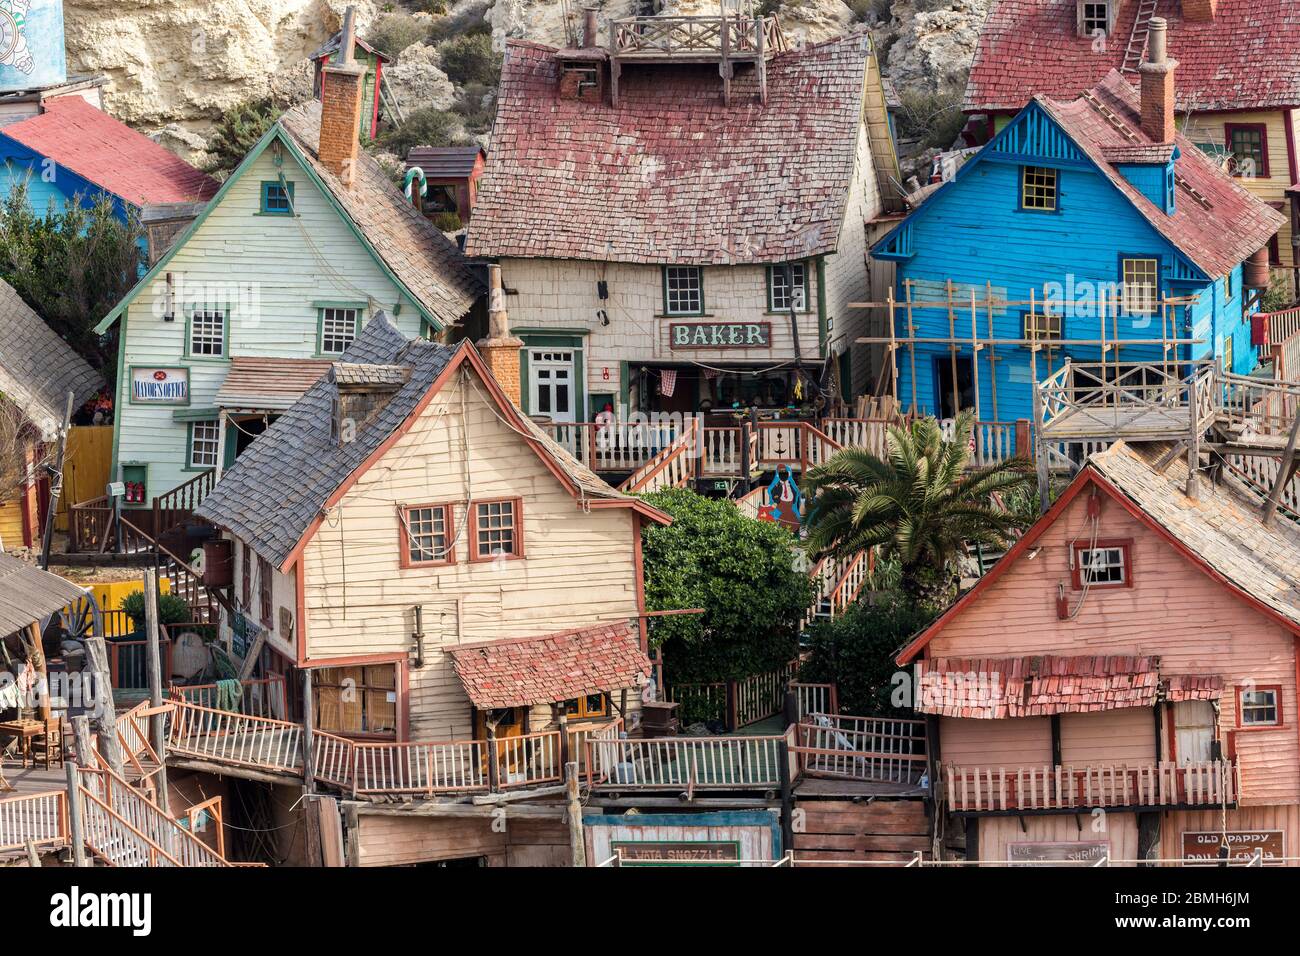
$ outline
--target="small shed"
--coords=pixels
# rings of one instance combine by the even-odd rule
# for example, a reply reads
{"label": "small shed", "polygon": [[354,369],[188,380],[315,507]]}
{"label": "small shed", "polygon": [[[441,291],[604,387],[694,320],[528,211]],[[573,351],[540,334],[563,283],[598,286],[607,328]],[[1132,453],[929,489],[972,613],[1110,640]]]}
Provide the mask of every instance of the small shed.
{"label": "small shed", "polygon": [[[363,89],[363,103],[368,104],[362,111],[358,134],[365,140],[374,139],[378,133],[383,67],[393,59],[357,37],[354,41],[354,59],[366,68]],[[338,31],[310,56],[314,69],[313,95],[320,100],[322,71],[340,47],[342,31]]]}
{"label": "small shed", "polygon": [[486,164],[486,152],[480,146],[448,147],[414,146],[407,152],[406,165],[407,171],[418,167],[424,173],[426,188],[422,209],[427,217],[442,212],[455,212],[463,223],[468,222],[477,197],[477,185]]}

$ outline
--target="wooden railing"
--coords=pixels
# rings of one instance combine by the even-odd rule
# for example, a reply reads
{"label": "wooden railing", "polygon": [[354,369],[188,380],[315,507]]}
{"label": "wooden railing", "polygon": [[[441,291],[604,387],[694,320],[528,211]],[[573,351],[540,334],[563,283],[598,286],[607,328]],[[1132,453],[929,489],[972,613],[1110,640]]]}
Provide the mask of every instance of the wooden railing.
{"label": "wooden railing", "polygon": [[520,787],[537,786],[558,781],[562,778],[563,769],[561,765],[561,736],[559,731],[544,731],[535,733],[499,738],[495,739],[495,754],[490,753],[493,748],[489,746],[489,754],[496,759],[496,785],[502,790]]}
{"label": "wooden railing", "polygon": [[786,40],[775,18],[747,17],[733,15],[726,18],[699,16],[655,17],[635,17],[616,20],[611,25],[615,55],[656,59],[678,57],[694,58],[703,55],[714,55],[725,58],[761,53],[770,55],[787,49]]}
{"label": "wooden railing", "polygon": [[666,685],[664,691],[665,700],[678,704],[677,715],[683,725],[713,721],[727,725],[731,716],[729,684],[725,682],[706,683],[675,683]]}
{"label": "wooden railing", "polygon": [[974,437],[975,447],[969,464],[978,467],[985,467],[1000,464],[1018,456],[1030,458],[1030,422],[1026,419],[1012,422],[980,421],[976,423]]}
{"label": "wooden railing", "polygon": [[735,500],[737,506],[743,515],[757,520],[763,503],[766,489],[760,486],[751,490]]}
{"label": "wooden railing", "polygon": [[68,510],[69,532],[69,551],[85,553],[101,553],[110,549],[115,512],[106,495],[70,505]]}
{"label": "wooden railing", "polygon": [[702,452],[704,456],[702,474],[706,477],[741,477],[745,475],[746,466],[754,461],[747,456],[747,447],[750,441],[750,430],[748,425],[734,427],[711,427],[702,429],[703,441]]}
{"label": "wooden railing", "polygon": [[1300,306],[1272,313],[1262,313],[1257,317],[1268,322],[1268,341],[1269,345],[1276,347],[1300,336]]}
{"label": "wooden railing", "polygon": [[1222,398],[1217,396],[1215,363],[1196,363],[1188,374],[1181,374],[1182,366],[1157,362],[1116,367],[1105,363],[1068,362],[1037,385],[1038,417],[1033,426],[1041,429],[1044,440],[1074,440],[1097,437],[1125,437],[1127,429],[1141,429],[1138,438],[1172,429],[1203,429],[1214,419]]}
{"label": "wooden railing", "polygon": [[1049,765],[1009,768],[944,766],[942,773],[946,783],[945,801],[952,812],[995,812],[1021,810],[1050,810],[1155,806],[1209,807],[1235,804],[1239,787],[1236,768],[1228,762],[1208,762],[1179,767],[1170,761],[1157,764],[1092,766],[1083,768]]}
{"label": "wooden railing", "polygon": [[567,423],[539,422],[540,429],[582,464],[597,472],[630,472],[643,466],[658,454],[676,441],[681,431],[680,425],[672,422],[631,424],[617,422],[605,424],[591,422]]}
{"label": "wooden railing", "polygon": [[169,728],[168,751],[199,758],[272,771],[300,773],[302,762],[302,726],[296,723],[232,713],[176,700]]}
{"label": "wooden railing", "polygon": [[803,722],[808,715],[819,714],[831,716],[838,715],[839,709],[836,683],[813,683],[791,682],[787,690],[796,694],[797,716],[799,722]]}
{"label": "wooden railing", "polygon": [[[1237,477],[1263,504],[1278,479],[1281,469],[1281,457],[1274,457],[1231,453],[1222,457],[1229,472]],[[1296,474],[1283,489],[1280,501],[1280,509],[1294,520],[1300,521],[1300,474]]]}
{"label": "wooden railing", "polygon": [[804,618],[804,626],[808,627],[820,619],[836,619],[854,603],[870,575],[874,561],[870,552],[861,552],[850,557],[826,556],[820,559],[809,572],[813,596]]}
{"label": "wooden railing", "polygon": [[813,776],[839,777],[872,781],[916,785],[925,772],[927,753],[924,721],[901,719],[860,717],[825,714],[811,714],[798,725],[796,752],[804,773]]}
{"label": "wooden railing", "polygon": [[[242,693],[235,712],[243,715],[284,720],[288,715],[284,677],[277,675],[269,677],[240,681]],[[214,683],[198,685],[172,686],[170,690],[172,698],[187,703],[214,710],[223,709],[218,706],[220,695],[219,686]]]}
{"label": "wooden railing", "polygon": [[750,676],[736,682],[734,697],[736,713],[735,727],[744,727],[783,712],[786,689],[797,672],[800,663],[796,660],[775,671]]}
{"label": "wooden railing", "polygon": [[699,442],[699,420],[695,418],[691,429],[678,436],[673,442],[636,470],[619,486],[619,490],[628,494],[644,494],[666,489],[686,486],[695,475],[696,454]]}
{"label": "wooden railing", "polygon": [[61,845],[68,840],[66,792],[59,790],[0,798],[0,851],[5,851],[25,848],[30,841],[34,846]]}
{"label": "wooden railing", "polygon": [[887,419],[826,418],[821,421],[820,429],[828,438],[842,447],[853,447],[862,448],[878,458],[884,458],[888,453],[887,437],[889,428],[894,422]]}
{"label": "wooden railing", "polygon": [[587,741],[617,740],[624,727],[622,718],[615,719],[594,723],[570,724],[567,731],[566,761],[578,761],[580,771],[586,772]]}
{"label": "wooden railing", "polygon": [[1258,379],[1252,377],[1219,373],[1224,399],[1220,414],[1223,421],[1229,429],[1240,436],[1238,440],[1249,443],[1252,438],[1261,437],[1272,439],[1280,448],[1289,434],[1291,426],[1300,408],[1300,383]]}
{"label": "wooden railing", "polygon": [[685,723],[713,721],[722,723],[729,732],[783,712],[785,692],[798,669],[799,661],[795,660],[777,670],[724,681],[707,683],[672,683],[665,686],[665,699],[679,704],[678,716]]}
{"label": "wooden railing", "polygon": [[166,533],[183,524],[191,517],[215,484],[215,469],[203,472],[163,494],[153,498],[152,505],[153,519],[152,526],[152,538],[160,541]]}
{"label": "wooden railing", "polygon": [[587,786],[614,790],[639,789],[771,789],[780,786],[783,736],[737,736],[733,737],[708,737],[629,739],[587,742]]}
{"label": "wooden railing", "polygon": [[489,789],[489,770],[486,758],[488,750],[484,739],[438,743],[354,742],[353,792],[359,794],[404,793],[444,793]]}
{"label": "wooden railing", "polygon": [[[109,660],[110,677],[113,688],[127,690],[144,690],[149,687],[147,657],[148,642],[144,640],[114,640],[106,642]],[[162,658],[162,672],[164,679],[171,674],[172,643],[167,640],[160,640],[160,650]]]}

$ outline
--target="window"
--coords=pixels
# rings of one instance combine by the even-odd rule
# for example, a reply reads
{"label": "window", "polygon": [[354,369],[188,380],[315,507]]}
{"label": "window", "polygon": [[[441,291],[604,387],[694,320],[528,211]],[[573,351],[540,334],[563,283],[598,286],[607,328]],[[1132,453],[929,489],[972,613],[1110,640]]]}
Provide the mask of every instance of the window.
{"label": "window", "polygon": [[1022,208],[1031,210],[1052,211],[1057,210],[1057,170],[1052,168],[1027,166],[1022,168]]}
{"label": "window", "polygon": [[241,610],[247,611],[251,605],[251,568],[252,552],[247,545],[242,545],[241,576]]}
{"label": "window", "polygon": [[318,728],[324,731],[340,734],[367,734],[395,736],[397,727],[396,664],[322,668],[313,672],[313,694]]}
{"label": "window", "polygon": [[1231,157],[1230,168],[1233,175],[1242,178],[1257,178],[1269,176],[1269,162],[1267,142],[1267,127],[1263,124],[1227,124],[1225,128],[1225,145]]}
{"label": "window", "polygon": [[1124,311],[1131,315],[1153,315],[1157,312],[1159,296],[1159,260],[1147,258],[1122,259],[1122,281],[1121,300]]}
{"label": "window", "polygon": [[1238,724],[1242,727],[1281,726],[1283,722],[1281,707],[1280,687],[1271,685],[1239,689],[1238,704]]}
{"label": "window", "polygon": [[698,315],[703,313],[702,282],[702,270],[698,267],[670,266],[664,268],[665,302],[665,312],[669,315]]}
{"label": "window", "polygon": [[225,355],[226,315],[224,311],[214,310],[192,312],[190,321],[189,354],[196,357],[220,357]]}
{"label": "window", "polygon": [[1224,336],[1223,345],[1223,369],[1226,374],[1233,374],[1235,358],[1234,355],[1234,336],[1230,333]]}
{"label": "window", "polygon": [[190,436],[189,467],[202,469],[215,468],[218,462],[220,443],[220,426],[217,420],[193,421],[190,426]]}
{"label": "window", "polygon": [[1082,2],[1080,12],[1082,31],[1082,35],[1086,37],[1092,37],[1099,31],[1105,35],[1109,30],[1109,3],[1104,0],[1100,2]]}
{"label": "window", "polygon": [[806,311],[808,299],[808,277],[805,263],[800,262],[788,264],[790,281],[787,281],[787,267],[782,265],[769,266],[767,270],[768,288],[768,310],[772,312]]}
{"label": "window", "polygon": [[277,181],[263,181],[261,185],[261,198],[260,213],[267,215],[293,215],[293,207],[294,187],[292,183],[283,184]]}
{"label": "window", "polygon": [[574,386],[576,379],[575,352],[570,350],[548,350],[529,350],[528,359],[531,414],[549,417],[554,422],[567,423],[576,421],[576,402],[574,398]]}
{"label": "window", "polygon": [[569,718],[584,719],[591,719],[608,716],[609,712],[609,703],[607,695],[598,693],[568,700],[564,702],[564,712]]}
{"label": "window", "polygon": [[1225,301],[1230,301],[1233,297],[1234,293],[1233,288],[1233,274],[1231,271],[1224,275],[1224,285]]}
{"label": "window", "polygon": [[318,347],[321,354],[343,354],[352,343],[356,336],[359,324],[360,310],[355,308],[324,307],[320,311],[320,329]]}
{"label": "window", "polygon": [[422,505],[404,508],[402,512],[402,542],[401,563],[403,567],[433,564],[441,565],[455,563],[451,505]]}
{"label": "window", "polygon": [[270,562],[258,555],[259,614],[260,621],[266,628],[270,629],[274,627],[272,591],[272,567]]}
{"label": "window", "polygon": [[1130,561],[1130,543],[1126,541],[1097,542],[1095,546],[1076,546],[1074,553],[1073,580],[1075,589],[1081,589],[1085,584],[1091,588],[1128,587],[1132,584]]}
{"label": "window", "polygon": [[474,505],[472,534],[473,560],[484,561],[499,557],[523,557],[522,503],[519,498],[495,501],[479,502]]}
{"label": "window", "polygon": [[1024,338],[1032,340],[1052,341],[1062,339],[1062,316],[1058,314],[1046,313],[1036,313],[1027,311],[1022,313],[1024,325]]}

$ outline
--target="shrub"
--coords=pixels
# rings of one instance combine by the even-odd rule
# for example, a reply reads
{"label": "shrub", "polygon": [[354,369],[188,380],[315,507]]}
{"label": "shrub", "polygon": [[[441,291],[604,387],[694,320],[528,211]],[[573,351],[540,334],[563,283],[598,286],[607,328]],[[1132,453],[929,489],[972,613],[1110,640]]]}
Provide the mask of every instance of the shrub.
{"label": "shrub", "polygon": [[[158,596],[158,613],[160,625],[181,624],[191,622],[194,614],[188,603],[176,594],[163,593]],[[144,630],[145,605],[143,591],[138,590],[129,593],[121,600],[120,607],[131,619],[134,629],[140,635]]]}
{"label": "shrub", "polygon": [[371,25],[364,39],[377,50],[391,57],[395,57],[408,47],[424,38],[427,30],[418,20],[406,13],[397,12],[387,14],[379,18]]}
{"label": "shrub", "polygon": [[273,98],[242,102],[223,113],[209,140],[207,148],[208,158],[204,167],[207,172],[217,174],[228,173],[234,170],[285,110],[286,103]]}
{"label": "shrub", "polygon": [[458,86],[467,86],[471,84],[480,84],[484,86],[494,86],[498,83],[503,57],[493,49],[490,35],[476,34],[459,36],[442,43],[439,50],[443,70],[451,81]]}
{"label": "shrub", "polygon": [[910,604],[899,595],[889,595],[874,605],[858,604],[851,607],[840,618],[815,624],[807,637],[810,655],[799,671],[799,681],[836,684],[841,712],[861,716],[899,714],[910,711],[910,706],[894,707],[891,698],[894,675],[900,671],[893,658],[910,638],[931,621],[931,613]]}
{"label": "shrub", "polygon": [[957,139],[967,120],[961,110],[962,91],[954,89],[935,92],[911,91],[902,94],[899,116],[899,138],[919,140],[922,149],[931,148],[949,149]]}
{"label": "shrub", "polygon": [[495,118],[496,106],[495,88],[480,84],[471,84],[458,92],[453,107],[454,112],[461,117],[466,128],[470,131],[476,133],[488,132],[492,127]]}
{"label": "shrub", "polygon": [[650,525],[643,534],[647,608],[653,610],[704,608],[705,614],[670,616],[655,620],[651,633],[652,644],[662,647],[670,682],[713,682],[775,670],[790,661],[796,653],[800,625],[811,598],[807,576],[794,561],[795,538],[781,526],[744,517],[731,501],[706,498],[687,490],[675,489],[645,496],[647,502],[673,516],[672,526]]}
{"label": "shrub", "polygon": [[456,37],[491,36],[492,28],[485,18],[485,8],[471,6],[434,21],[428,31],[427,42],[438,43]]}
{"label": "shrub", "polygon": [[423,107],[412,112],[400,127],[381,134],[378,145],[404,158],[411,146],[438,146],[469,145],[471,141],[463,133],[459,118],[453,113],[431,107]]}
{"label": "shrub", "polygon": [[436,213],[432,218],[432,224],[441,231],[446,232],[454,232],[458,231],[463,227],[463,223],[458,214],[453,211]]}

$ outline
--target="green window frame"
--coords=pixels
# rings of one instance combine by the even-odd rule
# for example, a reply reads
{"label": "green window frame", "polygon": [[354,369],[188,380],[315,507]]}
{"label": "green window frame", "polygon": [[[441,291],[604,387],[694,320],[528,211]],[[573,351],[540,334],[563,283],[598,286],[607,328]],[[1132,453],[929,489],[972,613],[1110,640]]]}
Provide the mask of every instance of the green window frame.
{"label": "green window frame", "polygon": [[188,421],[186,471],[208,471],[214,469],[220,461],[222,438],[219,418]]}
{"label": "green window frame", "polygon": [[697,316],[704,315],[703,269],[699,266],[664,266],[662,269],[664,314],[670,316]]}
{"label": "green window frame", "polygon": [[806,313],[810,311],[810,290],[807,263],[803,261],[789,263],[793,288],[793,297],[785,281],[785,265],[771,265],[767,267],[767,309],[769,313],[789,313],[791,309],[791,299],[794,298],[794,310],[799,313]]}
{"label": "green window frame", "polygon": [[212,306],[204,305],[190,308],[186,313],[185,344],[184,354],[186,358],[198,360],[229,361],[230,319],[230,310],[228,306]]}
{"label": "green window frame", "polygon": [[343,354],[359,334],[363,321],[364,305],[359,303],[316,303],[317,311],[316,355],[321,356],[338,356]]}
{"label": "green window frame", "polygon": [[294,184],[290,182],[281,182],[277,180],[261,181],[259,213],[263,215],[290,216],[294,215]]}

